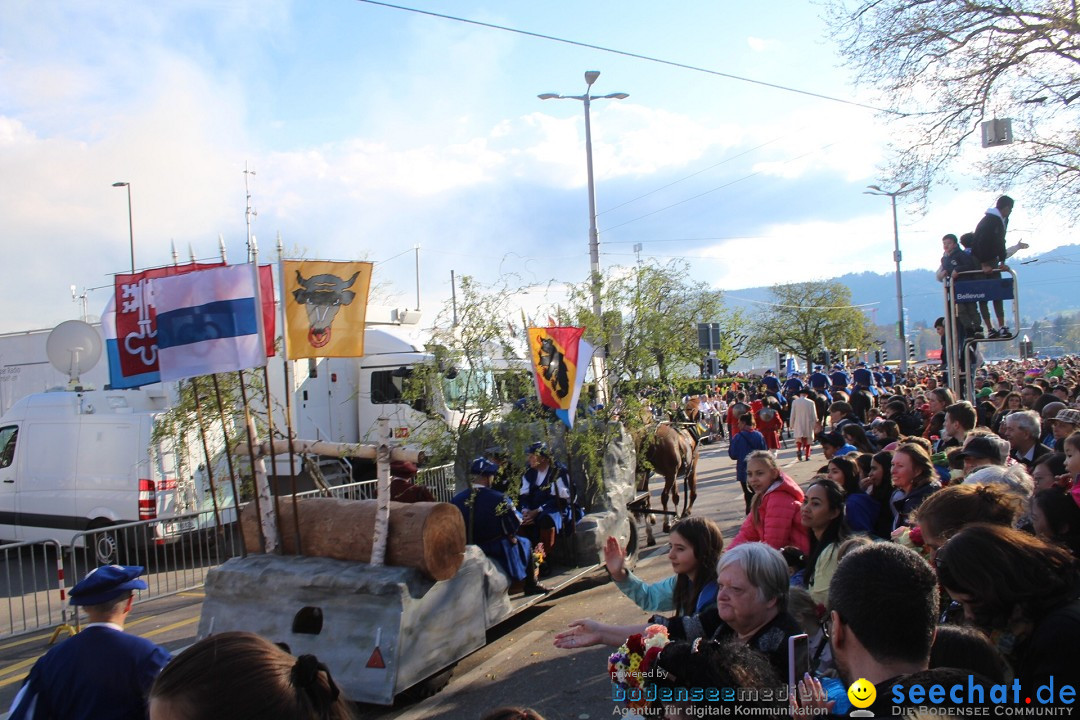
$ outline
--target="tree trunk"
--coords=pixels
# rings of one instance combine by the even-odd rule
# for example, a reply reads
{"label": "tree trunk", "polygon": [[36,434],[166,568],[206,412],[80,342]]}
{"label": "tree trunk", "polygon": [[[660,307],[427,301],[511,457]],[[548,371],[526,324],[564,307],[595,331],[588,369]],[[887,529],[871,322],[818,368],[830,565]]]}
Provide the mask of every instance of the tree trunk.
{"label": "tree trunk", "polygon": [[[450,503],[404,503],[390,502],[391,509],[385,561],[387,565],[413,567],[435,580],[445,580],[454,576],[463,561],[465,546],[465,528],[461,512]],[[306,498],[297,501],[301,541],[305,555],[326,557],[368,563],[371,558],[377,500],[346,500],[334,498]],[[249,504],[242,512],[241,519],[245,540],[250,548],[258,547],[258,532],[253,504]],[[294,533],[285,533],[279,550],[283,554],[297,554]],[[281,503],[281,521],[285,527],[293,527],[293,503]]]}

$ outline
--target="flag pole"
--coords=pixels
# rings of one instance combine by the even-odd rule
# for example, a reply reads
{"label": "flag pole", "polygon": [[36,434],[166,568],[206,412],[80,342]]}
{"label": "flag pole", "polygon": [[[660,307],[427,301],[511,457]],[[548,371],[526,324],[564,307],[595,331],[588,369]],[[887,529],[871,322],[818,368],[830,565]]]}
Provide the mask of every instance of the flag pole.
{"label": "flag pole", "polygon": [[285,414],[289,452],[289,467],[290,483],[294,520],[294,528],[297,551],[297,555],[303,555],[297,501],[294,436],[291,405],[292,389],[290,381],[290,361],[289,356],[286,307],[285,282],[283,250],[283,245],[279,233],[277,246],[279,265],[279,280],[282,300],[281,305],[281,324],[283,344],[282,360],[283,366]]}
{"label": "flag pole", "polygon": [[[239,527],[240,521],[240,500],[232,458],[231,445],[229,441],[226,418],[217,374],[213,373],[212,379],[226,451],[226,459],[234,502],[236,521]],[[246,558],[247,550],[244,535],[241,529],[240,536],[242,556]]]}
{"label": "flag pole", "polygon": [[211,492],[216,532],[222,531],[222,526],[215,483],[213,473],[212,460],[206,435],[204,420],[201,408],[197,380],[193,377],[191,383],[194,399],[194,406],[203,450],[206,462],[206,470]]}
{"label": "flag pole", "polygon": [[251,414],[242,370],[237,372],[240,388],[245,417],[246,433],[254,487],[253,499],[255,504],[259,543],[261,553],[267,553],[268,545],[263,526],[264,517],[261,506],[260,497],[262,488],[259,486],[254,443],[255,424]]}

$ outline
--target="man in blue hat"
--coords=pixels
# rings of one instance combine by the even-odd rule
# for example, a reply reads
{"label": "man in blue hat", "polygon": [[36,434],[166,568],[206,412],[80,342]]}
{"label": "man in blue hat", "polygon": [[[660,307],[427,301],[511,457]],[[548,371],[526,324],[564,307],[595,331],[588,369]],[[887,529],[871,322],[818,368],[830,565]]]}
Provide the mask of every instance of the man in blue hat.
{"label": "man in blue hat", "polygon": [[473,486],[457,494],[451,501],[462,512],[466,527],[467,543],[476,545],[505,571],[512,583],[510,590],[514,594],[520,586],[526,595],[543,594],[549,591],[537,582],[532,543],[528,538],[516,535],[523,519],[508,496],[490,487],[499,470],[498,465],[484,458],[477,458],[471,465],[470,471],[473,476]]}
{"label": "man in blue hat", "polygon": [[522,477],[519,501],[523,511],[523,533],[535,542],[542,542],[547,552],[551,551],[557,534],[572,520],[579,519],[571,503],[571,482],[567,468],[554,460],[546,442],[536,442],[527,447],[527,460],[529,468]]}
{"label": "man in blue hat", "polygon": [[146,582],[139,578],[145,568],[137,566],[108,565],[95,569],[70,591],[70,603],[84,608],[89,621],[78,634],[56,646],[36,662],[13,705],[9,720],[29,720],[37,718],[143,720],[147,715],[147,699],[152,683],[171,657],[168,651],[143,638],[125,633],[123,627],[134,601],[134,590],[147,588]]}
{"label": "man in blue hat", "polygon": [[823,395],[830,404],[832,401],[832,397],[829,391],[831,382],[829,376],[824,373],[821,365],[814,365],[814,372],[809,375],[808,379],[808,383],[812,389],[820,395]]}
{"label": "man in blue hat", "polygon": [[833,371],[829,376],[831,383],[831,390],[833,393],[842,391],[847,392],[850,382],[850,378],[848,374],[844,369],[844,365],[840,363],[836,363],[833,367]]}
{"label": "man in blue hat", "polygon": [[866,362],[859,362],[857,367],[852,374],[854,383],[856,388],[867,389],[876,397],[879,392],[874,374],[867,366]]}

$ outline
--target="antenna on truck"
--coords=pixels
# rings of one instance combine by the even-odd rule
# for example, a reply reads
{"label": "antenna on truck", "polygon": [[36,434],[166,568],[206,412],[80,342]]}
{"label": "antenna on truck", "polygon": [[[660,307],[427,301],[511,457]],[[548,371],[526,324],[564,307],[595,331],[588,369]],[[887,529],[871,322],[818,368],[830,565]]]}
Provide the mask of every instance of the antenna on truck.
{"label": "antenna on truck", "polygon": [[46,344],[46,352],[50,362],[58,371],[68,376],[69,380],[67,390],[80,390],[91,389],[81,385],[80,376],[94,367],[100,358],[102,351],[102,342],[98,332],[90,325],[80,320],[69,320],[58,325],[49,334]]}

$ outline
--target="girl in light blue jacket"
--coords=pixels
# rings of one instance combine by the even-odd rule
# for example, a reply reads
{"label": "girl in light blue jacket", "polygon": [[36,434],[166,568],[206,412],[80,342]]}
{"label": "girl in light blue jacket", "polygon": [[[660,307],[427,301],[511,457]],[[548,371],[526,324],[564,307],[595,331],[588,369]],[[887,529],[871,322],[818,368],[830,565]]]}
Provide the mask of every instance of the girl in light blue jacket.
{"label": "girl in light blue jacket", "polygon": [[666,612],[675,611],[676,615],[692,615],[715,604],[717,592],[716,579],[716,567],[723,548],[723,539],[719,527],[711,520],[701,517],[688,517],[676,523],[670,532],[668,557],[675,575],[655,583],[647,583],[625,568],[626,553],[617,540],[609,537],[604,548],[605,566],[620,590],[643,610],[653,612]]}

